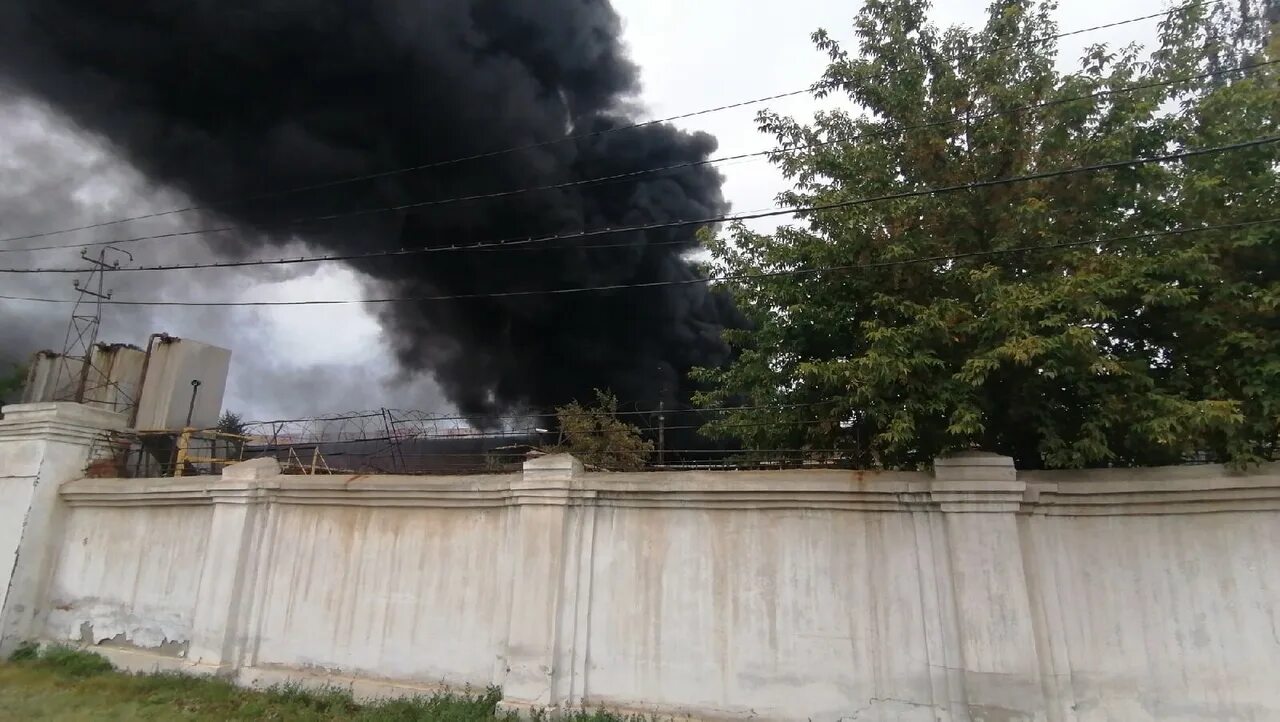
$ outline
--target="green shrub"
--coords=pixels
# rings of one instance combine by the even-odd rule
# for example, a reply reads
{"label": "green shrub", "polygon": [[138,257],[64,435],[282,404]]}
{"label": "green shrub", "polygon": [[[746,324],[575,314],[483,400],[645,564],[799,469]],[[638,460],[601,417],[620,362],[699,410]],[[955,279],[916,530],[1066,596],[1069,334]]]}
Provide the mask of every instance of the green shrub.
{"label": "green shrub", "polygon": [[39,646],[30,642],[22,642],[10,656],[10,662],[22,662],[31,661],[37,659],[39,655]]}
{"label": "green shrub", "polygon": [[65,646],[56,645],[47,647],[39,653],[37,661],[40,665],[74,677],[89,677],[114,671],[112,664],[105,658],[97,654]]}

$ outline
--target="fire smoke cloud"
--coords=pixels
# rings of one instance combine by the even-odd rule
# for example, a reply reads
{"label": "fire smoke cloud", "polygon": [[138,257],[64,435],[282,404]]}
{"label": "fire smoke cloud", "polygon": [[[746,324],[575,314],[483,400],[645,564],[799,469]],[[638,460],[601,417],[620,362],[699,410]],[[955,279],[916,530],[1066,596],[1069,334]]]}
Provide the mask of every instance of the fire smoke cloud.
{"label": "fire smoke cloud", "polygon": [[[7,0],[0,8],[0,83],[53,105],[82,128],[102,136],[149,178],[180,190],[250,233],[210,240],[225,255],[270,255],[257,244],[299,237],[317,249],[338,252],[446,246],[712,216],[726,211],[719,174],[707,165],[616,181],[297,226],[294,219],[415,202],[569,182],[704,159],[717,147],[714,138],[661,124],[607,133],[325,189],[222,205],[223,201],[549,141],[633,124],[627,102],[639,92],[637,71],[619,42],[620,20],[606,0],[270,0],[247,7],[215,0],[102,2],[94,0]],[[396,304],[379,309],[380,320],[405,371],[432,373],[451,401],[467,414],[484,415],[518,407],[543,409],[609,387],[623,400],[678,403],[691,393],[684,374],[691,366],[722,363],[728,353],[719,332],[738,318],[728,301],[698,284],[596,293]],[[693,228],[678,228],[554,242],[512,249],[434,253],[357,263],[356,268],[376,280],[377,292],[408,296],[481,293],[691,279],[696,273],[684,256],[698,246]]]}

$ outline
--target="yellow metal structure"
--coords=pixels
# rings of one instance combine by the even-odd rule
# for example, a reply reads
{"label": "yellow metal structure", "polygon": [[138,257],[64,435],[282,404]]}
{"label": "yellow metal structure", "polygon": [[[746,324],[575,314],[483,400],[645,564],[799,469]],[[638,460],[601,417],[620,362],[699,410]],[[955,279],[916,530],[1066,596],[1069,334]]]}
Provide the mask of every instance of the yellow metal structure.
{"label": "yellow metal structure", "polygon": [[[242,461],[244,449],[250,437],[242,435],[227,433],[215,430],[188,428],[184,428],[177,438],[172,475],[176,477],[183,476],[188,464],[207,464],[214,468]],[[211,453],[207,455],[197,455],[192,453],[192,440],[201,441],[208,441]],[[219,440],[227,441],[224,448],[230,453],[219,455]]]}

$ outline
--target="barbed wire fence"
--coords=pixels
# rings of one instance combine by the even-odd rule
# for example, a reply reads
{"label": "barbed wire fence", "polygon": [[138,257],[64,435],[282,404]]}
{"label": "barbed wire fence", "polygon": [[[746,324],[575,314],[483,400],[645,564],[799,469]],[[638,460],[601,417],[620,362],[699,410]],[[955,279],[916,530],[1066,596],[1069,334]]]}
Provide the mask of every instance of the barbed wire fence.
{"label": "barbed wire fence", "polygon": [[[530,411],[485,416],[385,408],[295,418],[248,421],[233,433],[223,429],[192,429],[151,432],[111,441],[117,456],[111,464],[99,462],[98,469],[132,477],[180,476],[217,474],[227,465],[251,458],[275,458],[288,474],[441,474],[514,472],[529,458],[563,449],[564,442],[555,412]],[[758,409],[781,410],[820,404],[712,408],[647,409],[631,402],[614,412],[588,410],[582,413],[609,417],[624,422],[633,433],[654,444],[637,470],[808,468],[855,466],[853,449],[826,448],[747,448],[732,442],[714,440],[698,433],[706,423],[723,413]],[[720,423],[721,429],[774,425],[830,423],[804,414],[798,418],[757,423]],[[599,454],[634,453],[633,449],[612,449],[607,444],[594,450]],[[671,440],[671,445],[659,446],[661,439]]]}
{"label": "barbed wire fence", "polygon": [[556,439],[548,420],[552,414],[525,414],[512,416],[470,417],[444,413],[384,408],[380,409],[284,420],[254,421],[245,424],[246,453],[255,456],[275,456],[289,471],[299,466],[324,466],[336,473],[410,473],[497,469],[519,462],[536,449],[553,445]]}

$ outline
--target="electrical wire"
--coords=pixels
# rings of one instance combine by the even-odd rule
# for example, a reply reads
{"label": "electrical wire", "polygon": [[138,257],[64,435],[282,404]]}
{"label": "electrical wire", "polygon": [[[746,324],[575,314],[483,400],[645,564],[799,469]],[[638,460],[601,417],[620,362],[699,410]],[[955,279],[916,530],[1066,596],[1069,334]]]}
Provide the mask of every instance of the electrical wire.
{"label": "electrical wire", "polygon": [[[816,205],[732,215],[721,215],[692,220],[677,220],[615,228],[604,228],[532,238],[520,238],[483,242],[462,246],[439,246],[427,248],[402,248],[392,251],[374,251],[362,253],[333,253],[323,256],[302,256],[292,259],[196,262],[192,264],[178,264],[147,266],[111,266],[103,271],[159,271],[242,268],[249,266],[284,265],[323,261],[352,261],[469,250],[521,246],[617,233],[628,233],[667,228],[676,228],[773,217],[783,215],[794,215],[896,200],[1027,182],[1083,173],[1090,173],[1160,163],[1265,145],[1280,141],[1280,135],[1207,148],[1194,148],[1165,155],[1130,159],[1031,174],[963,183],[937,188],[926,188]],[[0,269],[0,273],[27,274],[84,273],[84,269],[69,268],[61,269],[20,268],[16,269]],[[532,294],[545,292],[511,292],[517,294]],[[687,245],[696,247],[691,240]]]}
{"label": "electrical wire", "polygon": [[[753,410],[808,408],[840,403],[840,399],[823,401],[779,404],[747,405],[700,408],[672,408],[663,410],[629,411],[608,412],[607,415],[616,416],[721,412]],[[244,426],[252,426],[310,422],[317,424],[334,423],[357,419],[383,417],[383,411],[356,411],[351,413],[316,417],[251,421],[242,422]],[[451,415],[412,417],[405,418],[405,414],[422,413],[417,411],[398,409],[386,409],[391,416],[389,424],[432,423],[446,421],[472,421],[485,415]],[[491,417],[502,421],[521,419],[540,419],[555,415],[555,411],[547,412],[530,412],[514,414],[499,414]],[[584,411],[585,415],[605,414],[606,412]],[[642,402],[619,403],[623,406],[638,405]]]}
{"label": "electrical wire", "polygon": [[[1231,73],[1240,73],[1277,64],[1280,60],[1268,60],[1257,63],[1160,81],[1098,91],[1083,95],[1050,100],[977,114],[963,115],[957,114],[945,120],[887,128],[801,145],[757,151],[669,165],[565,182],[468,196],[461,196],[390,206],[384,206],[291,220],[286,225],[302,225],[327,221],[344,220],[372,214],[391,213],[423,207],[520,195],[526,193],[614,182],[650,174],[746,159],[762,159],[762,157],[785,154],[895,134],[918,131],[960,123],[971,123],[1004,115],[1044,109],[1086,100],[1095,100],[1110,96],[1197,81]],[[62,243],[58,245],[23,248],[0,248],[0,253],[10,253],[61,250],[65,248],[96,246],[115,246],[159,239],[202,236],[214,233],[231,233],[243,229],[232,225],[156,234],[131,238],[122,238],[86,243]],[[259,259],[263,262],[312,262],[335,260],[329,256],[314,256],[288,260]],[[382,255],[404,255],[408,253],[425,252],[424,248],[400,248],[394,251],[375,252],[371,257]],[[567,248],[601,248],[631,245],[622,242],[621,245],[571,246]],[[79,273],[77,269],[59,273]]]}
{"label": "electrical wire", "polygon": [[[356,217],[471,201],[502,198],[528,193],[615,182],[647,175],[747,159],[756,159],[814,149],[866,139],[949,126],[963,122],[975,122],[1005,115],[1042,110],[1050,107],[1197,81],[1226,74],[1250,71],[1280,63],[1278,59],[1159,81],[1097,91],[1089,94],[1055,99],[968,115],[957,114],[947,119],[912,125],[899,125],[818,142],[687,162],[580,180],[496,192],[422,201],[295,219],[284,225],[291,226],[351,219]],[[208,228],[86,243],[59,244],[26,248],[0,249],[0,253],[32,252],[80,247],[134,243],[143,241],[195,236],[244,230],[236,226],[219,226]],[[330,256],[315,256],[295,259],[255,259],[265,263],[302,263],[338,260]],[[366,257],[411,254],[431,250],[410,248],[370,253]],[[627,244],[562,247],[591,249],[633,245]],[[81,269],[62,271],[34,268],[31,272],[64,272],[78,273]],[[21,272],[1,268],[0,272]],[[167,266],[151,267],[161,269]]]}
{"label": "electrical wire", "polygon": [[[0,238],[2,243],[52,236],[189,212],[215,209],[231,205],[275,198],[415,172],[545,147],[571,141],[592,138],[613,133],[691,118],[813,92],[820,92],[850,84],[855,81],[815,83],[798,89],[657,119],[585,133],[573,134],[547,140],[454,158],[290,188],[235,200],[220,201],[202,205],[194,205],[56,230]],[[1073,36],[1145,21],[1200,7],[1220,3],[1226,0],[1200,0],[1159,12],[1055,34],[991,49],[992,52],[1020,49]],[[886,78],[891,74],[887,71],[877,77]],[[858,82],[874,81],[874,77]]]}
{"label": "electrical wire", "polygon": [[[508,247],[619,233],[713,224],[839,209],[877,202],[927,196],[1127,167],[1135,167],[1260,146],[1280,141],[1280,136],[1271,136],[1212,148],[1190,149],[1160,156],[1137,158],[1019,176],[902,192],[809,206],[717,216],[699,219],[590,230],[567,234],[460,245],[425,248],[264,260],[222,261],[181,264],[103,268],[104,272],[167,271],[212,268],[230,268],[326,261],[349,261],[474,249]],[[84,268],[0,268],[0,273],[30,274],[67,273],[84,273]],[[512,295],[535,295],[549,291],[508,292]],[[595,289],[626,287],[629,283],[610,287],[599,287]],[[705,279],[691,279],[685,282],[695,283]],[[694,248],[695,243],[691,241],[687,244]],[[661,285],[669,282],[653,282]]]}
{"label": "electrical wire", "polygon": [[[368,299],[320,299],[289,301],[246,301],[224,302],[162,301],[134,301],[102,300],[104,304],[132,306],[235,307],[377,304],[563,294],[721,282],[729,282],[782,277],[811,275],[828,272],[866,270],[924,263],[937,263],[979,257],[985,257],[1115,243],[1210,231],[1236,229],[1280,222],[1280,217],[1260,220],[1160,231],[1125,236],[1003,249],[997,249],[859,264],[840,265],[757,273],[736,274],[680,280],[543,290]],[[75,300],[11,295],[0,295],[0,300],[69,304]]]}

